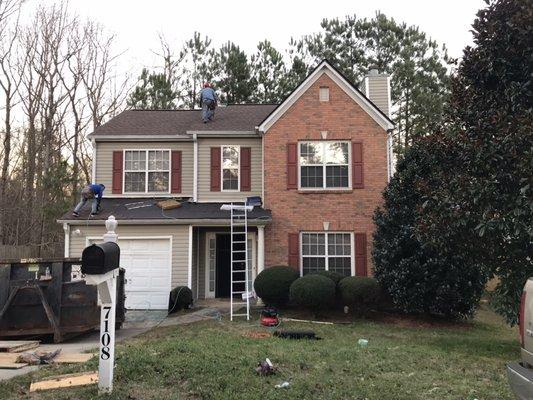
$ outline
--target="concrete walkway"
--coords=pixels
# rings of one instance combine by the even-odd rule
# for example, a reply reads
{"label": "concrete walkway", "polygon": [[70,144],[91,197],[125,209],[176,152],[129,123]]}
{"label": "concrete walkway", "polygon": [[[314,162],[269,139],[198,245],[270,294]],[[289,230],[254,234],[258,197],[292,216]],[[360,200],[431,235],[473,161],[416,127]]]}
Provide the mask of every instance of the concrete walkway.
{"label": "concrete walkway", "polygon": [[[210,302],[206,303],[201,303],[195,307],[197,308],[190,311],[167,315],[166,311],[141,311],[131,310],[126,313],[126,319],[122,329],[116,331],[116,343],[120,342],[133,338],[159,326],[163,327],[194,323],[200,321],[212,319],[220,319],[222,314],[229,313],[229,302]],[[41,344],[38,349],[40,351],[50,352],[60,348],[62,353],[76,353],[93,351],[96,352],[99,345],[99,331],[93,331],[93,332],[73,338],[60,344]],[[0,381],[9,379],[13,377],[26,374],[37,370],[40,366],[30,366],[15,370],[0,369]],[[201,308],[204,304],[206,308]]]}

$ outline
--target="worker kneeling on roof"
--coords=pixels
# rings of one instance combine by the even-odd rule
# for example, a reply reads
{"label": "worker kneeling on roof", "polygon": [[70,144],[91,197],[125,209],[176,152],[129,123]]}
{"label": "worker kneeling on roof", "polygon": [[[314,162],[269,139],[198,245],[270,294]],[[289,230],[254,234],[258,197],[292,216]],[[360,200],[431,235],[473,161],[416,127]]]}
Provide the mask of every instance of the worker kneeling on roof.
{"label": "worker kneeling on roof", "polygon": [[214,90],[208,82],[205,82],[203,88],[200,93],[200,105],[202,108],[202,118],[204,123],[211,121],[214,117],[215,110],[217,105],[217,98],[216,94]]}
{"label": "worker kneeling on roof", "polygon": [[73,212],[73,216],[78,217],[81,210],[84,206],[88,199],[92,199],[91,216],[97,215],[100,208],[100,204],[105,188],[104,184],[91,184],[84,187],[81,193],[81,200],[75,208]]}

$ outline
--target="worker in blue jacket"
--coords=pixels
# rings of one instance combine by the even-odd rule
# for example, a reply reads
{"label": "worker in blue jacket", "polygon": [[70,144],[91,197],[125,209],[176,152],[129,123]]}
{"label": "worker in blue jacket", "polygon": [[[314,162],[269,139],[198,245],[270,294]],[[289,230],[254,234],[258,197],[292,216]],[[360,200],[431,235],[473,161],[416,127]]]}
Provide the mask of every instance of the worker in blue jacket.
{"label": "worker in blue jacket", "polygon": [[88,200],[93,199],[92,203],[91,216],[97,215],[100,208],[100,204],[105,188],[104,184],[91,184],[84,187],[81,193],[82,196],[80,201],[73,211],[73,216],[78,217],[80,211]]}

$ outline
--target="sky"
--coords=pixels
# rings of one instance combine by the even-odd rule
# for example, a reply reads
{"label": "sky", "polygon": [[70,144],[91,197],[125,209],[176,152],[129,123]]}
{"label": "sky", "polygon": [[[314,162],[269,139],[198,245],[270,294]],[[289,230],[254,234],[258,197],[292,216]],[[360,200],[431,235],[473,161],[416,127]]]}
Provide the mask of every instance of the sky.
{"label": "sky", "polygon": [[[378,10],[400,22],[405,22],[410,25],[417,25],[433,39],[440,43],[445,43],[451,56],[460,57],[465,46],[472,43],[470,29],[477,10],[485,6],[483,0],[373,0],[369,1],[351,0],[304,1],[298,0],[271,0],[263,2],[236,0],[217,1],[205,0],[200,1],[188,0],[70,0],[70,10],[82,17],[88,17],[103,24],[108,31],[116,35],[116,51],[125,51],[122,59],[123,67],[136,75],[142,67],[154,68],[157,61],[154,51],[159,49],[158,35],[162,34],[177,49],[197,31],[212,38],[215,46],[229,40],[237,44],[249,54],[254,53],[259,40],[269,39],[280,52],[287,48],[291,37],[297,38],[320,30],[320,23],[323,18],[342,17],[355,14],[360,17],[373,17]],[[38,4],[39,0],[29,0],[24,11],[29,12]]]}

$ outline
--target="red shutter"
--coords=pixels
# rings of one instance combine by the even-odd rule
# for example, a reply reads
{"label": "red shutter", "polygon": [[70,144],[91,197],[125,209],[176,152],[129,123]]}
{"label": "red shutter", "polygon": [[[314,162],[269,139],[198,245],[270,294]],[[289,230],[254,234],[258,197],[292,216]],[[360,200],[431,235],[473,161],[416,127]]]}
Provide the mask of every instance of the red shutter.
{"label": "red shutter", "polygon": [[112,175],[112,194],[122,194],[123,178],[123,151],[113,151]]}
{"label": "red shutter", "polygon": [[363,169],[363,143],[359,142],[352,142],[352,180],[354,189],[360,189],[364,188]]}
{"label": "red shutter", "polygon": [[182,189],[182,151],[172,151],[171,154],[171,193],[181,193]]}
{"label": "red shutter", "polygon": [[289,233],[288,238],[288,265],[298,270],[299,270],[299,233]]}
{"label": "red shutter", "polygon": [[251,191],[251,147],[241,147],[240,152],[240,173],[241,175],[240,180],[240,191]]}
{"label": "red shutter", "polygon": [[298,174],[297,170],[298,166],[297,157],[297,143],[288,143],[287,146],[287,189],[298,189]]}
{"label": "red shutter", "polygon": [[210,174],[211,172],[210,191],[221,191],[221,147],[211,147],[211,169]]}
{"label": "red shutter", "polygon": [[356,276],[367,276],[367,262],[366,239],[366,233],[355,233],[355,266]]}

